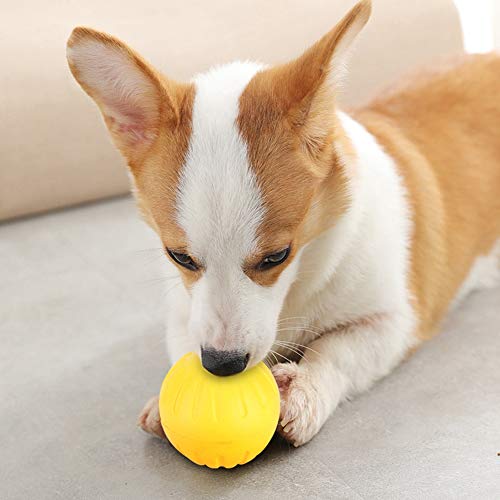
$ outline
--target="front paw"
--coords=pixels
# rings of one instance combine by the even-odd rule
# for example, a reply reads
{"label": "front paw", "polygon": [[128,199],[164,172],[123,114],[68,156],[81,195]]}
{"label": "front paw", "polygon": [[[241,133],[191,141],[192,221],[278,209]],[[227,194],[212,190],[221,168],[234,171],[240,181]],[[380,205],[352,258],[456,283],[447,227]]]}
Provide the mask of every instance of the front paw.
{"label": "front paw", "polygon": [[162,439],[166,439],[165,434],[161,425],[160,418],[158,401],[158,397],[153,397],[147,402],[140,415],[138,421],[138,425],[146,432]]}
{"label": "front paw", "polygon": [[306,443],[319,431],[326,418],[318,391],[318,387],[314,383],[313,379],[306,366],[295,363],[281,363],[272,367],[272,371],[277,383],[280,393],[281,402],[280,419],[277,431],[288,441],[296,447]]}

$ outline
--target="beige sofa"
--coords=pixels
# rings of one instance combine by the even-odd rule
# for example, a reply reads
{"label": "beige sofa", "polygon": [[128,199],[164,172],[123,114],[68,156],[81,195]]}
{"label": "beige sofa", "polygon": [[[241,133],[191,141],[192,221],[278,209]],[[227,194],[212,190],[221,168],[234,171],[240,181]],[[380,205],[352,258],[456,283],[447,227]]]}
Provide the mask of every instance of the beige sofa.
{"label": "beige sofa", "polygon": [[[0,220],[125,193],[128,183],[122,160],[110,144],[97,110],[72,79],[65,62],[65,42],[74,25],[86,25],[109,32],[127,41],[153,63],[175,78],[184,79],[215,64],[238,58],[249,58],[271,63],[290,59],[328,30],[356,0],[232,0],[144,1],[140,3],[120,0],[72,2],[55,1],[44,2],[12,2],[2,13],[2,71],[0,75]],[[373,17],[360,42],[352,61],[352,69],[342,100],[350,104],[364,100],[378,87],[409,68],[437,57],[461,51],[462,41],[459,20],[452,0],[403,1],[399,0],[374,0]]]}

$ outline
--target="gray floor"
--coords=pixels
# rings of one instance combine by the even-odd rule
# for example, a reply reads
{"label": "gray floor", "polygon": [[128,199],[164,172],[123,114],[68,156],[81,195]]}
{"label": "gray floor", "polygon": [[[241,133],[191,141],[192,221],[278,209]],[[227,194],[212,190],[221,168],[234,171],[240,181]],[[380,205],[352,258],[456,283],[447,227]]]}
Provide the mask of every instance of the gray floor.
{"label": "gray floor", "polygon": [[139,220],[129,199],[121,199],[0,225],[0,370],[0,499],[181,498],[397,498],[500,498],[500,315],[500,288],[473,294],[446,323],[441,334],[367,394],[341,407],[316,439],[300,449],[291,449],[277,438],[255,462],[230,471],[199,468],[180,456],[167,444],[149,437],[135,427],[136,418],[144,402],[158,390],[167,367],[163,348],[162,305],[166,292],[158,273],[162,259],[156,240]]}

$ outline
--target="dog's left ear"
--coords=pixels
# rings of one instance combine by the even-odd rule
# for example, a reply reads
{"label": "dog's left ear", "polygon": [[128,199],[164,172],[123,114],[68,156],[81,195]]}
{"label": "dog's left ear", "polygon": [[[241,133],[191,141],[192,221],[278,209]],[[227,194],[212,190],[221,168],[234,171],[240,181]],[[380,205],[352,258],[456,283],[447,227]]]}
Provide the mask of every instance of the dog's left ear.
{"label": "dog's left ear", "polygon": [[324,147],[325,136],[331,132],[329,125],[332,121],[335,92],[343,75],[353,41],[368,21],[371,13],[371,0],[363,0],[352,8],[334,28],[299,57],[289,63],[266,70],[262,73],[273,96],[275,103],[293,128],[302,138],[304,143],[313,156]]}
{"label": "dog's left ear", "polygon": [[126,158],[133,172],[135,163],[154,142],[162,131],[175,131],[183,116],[182,110],[186,95],[192,90],[190,85],[177,83],[160,74],[138,54],[121,41],[109,35],[87,28],[79,27],[74,29],[68,41],[67,48],[68,61],[72,74],[85,91],[98,105],[115,144]]}

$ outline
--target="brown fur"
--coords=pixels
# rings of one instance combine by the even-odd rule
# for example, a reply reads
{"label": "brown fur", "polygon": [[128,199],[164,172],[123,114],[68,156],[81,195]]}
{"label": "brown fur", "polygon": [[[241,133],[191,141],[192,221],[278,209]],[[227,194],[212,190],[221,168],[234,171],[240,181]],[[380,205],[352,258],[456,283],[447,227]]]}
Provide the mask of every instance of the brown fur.
{"label": "brown fur", "polygon": [[412,241],[412,272],[411,283],[420,320],[420,337],[429,337],[445,313],[477,256],[488,253],[494,243],[500,236],[500,136],[498,130],[500,119],[500,100],[497,95],[500,85],[500,57],[496,54],[467,56],[462,62],[435,74],[429,73],[399,88],[395,88],[386,96],[375,99],[371,104],[354,112],[353,116],[368,129],[395,160],[407,187],[414,216],[414,229]]}
{"label": "brown fur", "polygon": [[[176,204],[176,193],[175,188],[178,184],[180,172],[187,152],[191,130],[192,110],[195,90],[193,84],[181,84],[167,78],[155,70],[152,66],[120,40],[88,28],[76,28],[68,41],[68,47],[72,47],[90,38],[98,41],[125,55],[131,70],[140,72],[149,82],[143,99],[148,103],[147,110],[141,118],[141,125],[145,130],[140,134],[118,123],[106,113],[105,97],[99,94],[98,89],[89,87],[76,64],[69,59],[69,66],[75,78],[86,92],[98,105],[115,143],[126,159],[134,180],[135,193],[139,208],[145,220],[159,235],[165,247],[184,252],[187,248],[186,236],[175,220]],[[200,272],[192,272],[178,265],[185,284],[190,285],[200,276]]]}
{"label": "brown fur", "polygon": [[346,186],[346,176],[335,147],[341,147],[348,156],[352,149],[335,117],[334,108],[334,90],[330,82],[336,77],[331,73],[337,70],[331,63],[346,42],[345,38],[355,36],[357,31],[352,29],[355,23],[359,23],[358,32],[370,15],[370,2],[360,2],[326,35],[297,59],[289,63],[260,72],[252,79],[240,98],[240,110],[237,122],[242,136],[248,146],[251,165],[256,174],[266,207],[266,215],[258,231],[259,243],[275,250],[291,244],[291,254],[287,262],[263,273],[256,270],[251,258],[246,272],[255,281],[263,285],[270,285],[274,283],[301,247],[326,229],[332,226],[348,205]]}

